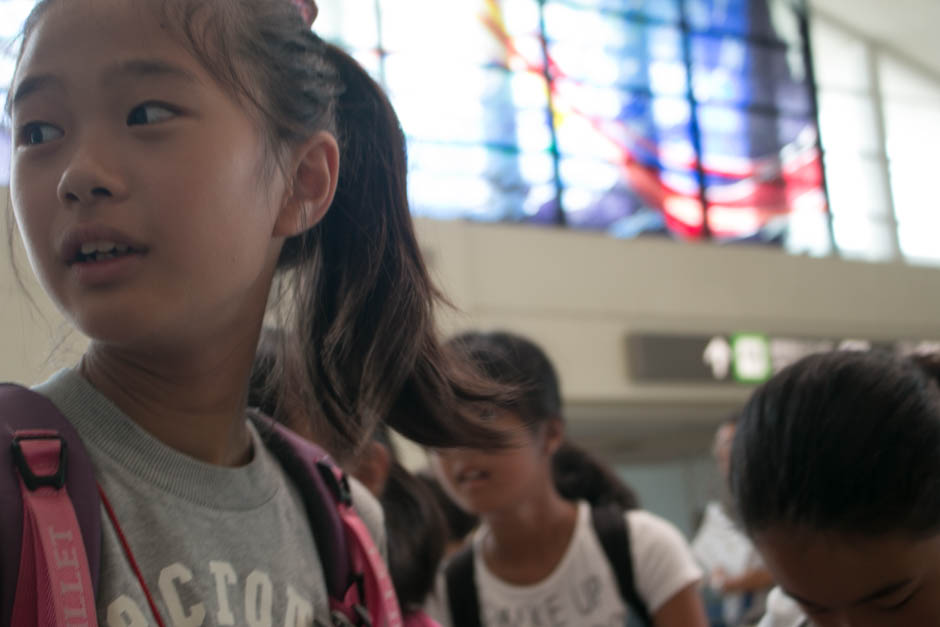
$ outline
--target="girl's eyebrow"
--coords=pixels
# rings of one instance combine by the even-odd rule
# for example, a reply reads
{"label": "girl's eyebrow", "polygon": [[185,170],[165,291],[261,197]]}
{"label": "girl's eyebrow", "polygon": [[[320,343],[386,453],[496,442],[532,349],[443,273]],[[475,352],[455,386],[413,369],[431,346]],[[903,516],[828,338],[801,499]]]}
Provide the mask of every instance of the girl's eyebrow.
{"label": "girl's eyebrow", "polygon": [[43,89],[54,86],[61,86],[62,82],[59,78],[51,74],[39,74],[41,75],[28,76],[18,83],[9,104],[9,108],[15,107],[16,105],[29,96]]}
{"label": "girl's eyebrow", "polygon": [[[198,83],[199,79],[189,70],[161,59],[148,59],[144,58],[121,61],[106,68],[104,72],[104,84],[112,83],[127,78],[156,77],[163,77],[174,78],[193,83]],[[54,74],[40,74],[33,76],[28,76],[21,80],[17,85],[10,103],[15,106],[30,95],[50,87],[61,87],[63,83],[62,79]]]}
{"label": "girl's eyebrow", "polygon": [[142,58],[122,61],[106,68],[104,72],[105,84],[126,78],[159,77],[175,78],[188,82],[196,83],[200,82],[194,73],[187,69],[161,59],[153,58]]}

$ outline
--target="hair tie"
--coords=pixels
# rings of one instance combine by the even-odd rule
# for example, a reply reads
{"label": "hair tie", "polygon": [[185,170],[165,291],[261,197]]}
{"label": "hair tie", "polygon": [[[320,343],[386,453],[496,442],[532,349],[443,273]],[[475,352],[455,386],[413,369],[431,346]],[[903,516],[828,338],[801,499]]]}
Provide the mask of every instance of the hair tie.
{"label": "hair tie", "polygon": [[312,26],[315,19],[318,13],[318,9],[315,0],[291,0],[292,3],[298,11],[305,24],[308,28]]}

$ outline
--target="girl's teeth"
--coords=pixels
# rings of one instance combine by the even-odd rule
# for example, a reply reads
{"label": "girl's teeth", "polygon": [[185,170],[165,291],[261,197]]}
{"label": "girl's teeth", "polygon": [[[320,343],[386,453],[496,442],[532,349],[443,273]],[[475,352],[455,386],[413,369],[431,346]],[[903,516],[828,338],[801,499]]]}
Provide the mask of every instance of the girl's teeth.
{"label": "girl's teeth", "polygon": [[120,246],[110,241],[98,241],[94,242],[90,242],[86,243],[81,246],[81,253],[84,255],[91,255],[95,253],[107,253],[117,249],[124,248],[124,250],[118,252],[126,252],[127,247],[122,245]]}
{"label": "girl's teeth", "polygon": [[128,250],[128,246],[121,244],[119,244],[114,247],[117,252],[122,254],[127,252]]}

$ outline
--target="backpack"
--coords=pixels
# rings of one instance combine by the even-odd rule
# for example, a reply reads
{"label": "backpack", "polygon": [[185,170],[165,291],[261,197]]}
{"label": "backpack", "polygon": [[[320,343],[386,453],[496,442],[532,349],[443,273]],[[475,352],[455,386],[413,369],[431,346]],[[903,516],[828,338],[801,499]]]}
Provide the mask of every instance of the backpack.
{"label": "backpack", "polygon": [[[90,459],[74,427],[47,398],[17,385],[1,384],[0,389],[0,511],[0,625],[94,625],[95,600],[100,564],[101,506],[111,509],[98,488]],[[320,557],[330,603],[333,627],[399,627],[403,624],[388,572],[368,531],[354,510],[347,479],[322,449],[260,414],[252,417],[270,449],[300,490]]]}
{"label": "backpack", "polygon": [[[629,528],[626,523],[623,509],[615,504],[592,508],[592,523],[607,558],[614,571],[620,593],[632,616],[644,627],[652,627],[654,623],[645,604],[635,587],[630,544]],[[462,548],[448,563],[445,569],[448,602],[453,627],[481,627],[480,608],[475,578],[474,554],[472,544]]]}

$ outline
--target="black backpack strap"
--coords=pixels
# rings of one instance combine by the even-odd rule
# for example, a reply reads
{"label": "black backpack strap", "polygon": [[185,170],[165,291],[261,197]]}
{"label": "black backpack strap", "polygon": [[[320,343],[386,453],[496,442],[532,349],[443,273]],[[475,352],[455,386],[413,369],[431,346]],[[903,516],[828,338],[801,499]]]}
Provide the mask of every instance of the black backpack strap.
{"label": "black backpack strap", "polygon": [[13,451],[14,431],[44,429],[56,431],[62,442],[63,451],[67,451],[64,473],[64,479],[82,534],[94,590],[98,588],[101,538],[101,513],[96,481],[92,464],[82,441],[72,425],[47,397],[17,385],[0,384],[0,596],[0,626],[10,625],[22,545],[23,505],[18,473]]}
{"label": "black backpack strap", "polygon": [[452,557],[445,568],[445,573],[448,603],[453,627],[481,627],[480,608],[479,599],[475,579],[474,552],[471,541]]}
{"label": "black backpack strap", "polygon": [[[378,551],[370,534],[360,535],[358,524],[350,528],[351,520],[362,522],[358,517],[347,477],[323,449],[269,418],[255,413],[252,418],[265,438],[267,446],[278,459],[302,496],[319,555],[331,606],[331,623],[337,627],[367,627],[390,624],[400,614],[396,599],[382,596],[388,574],[384,565],[377,565],[372,559]],[[357,601],[352,601],[349,593],[355,589]],[[370,606],[378,612],[377,616],[370,616]],[[395,595],[389,582],[387,594]],[[354,555],[363,560],[359,566]],[[368,594],[380,595],[369,600]]]}
{"label": "black backpack strap", "polygon": [[625,513],[619,506],[611,505],[592,509],[592,519],[595,531],[614,571],[622,598],[634,615],[646,625],[650,627],[654,624],[645,603],[636,590],[631,549],[630,531],[625,518]]}

